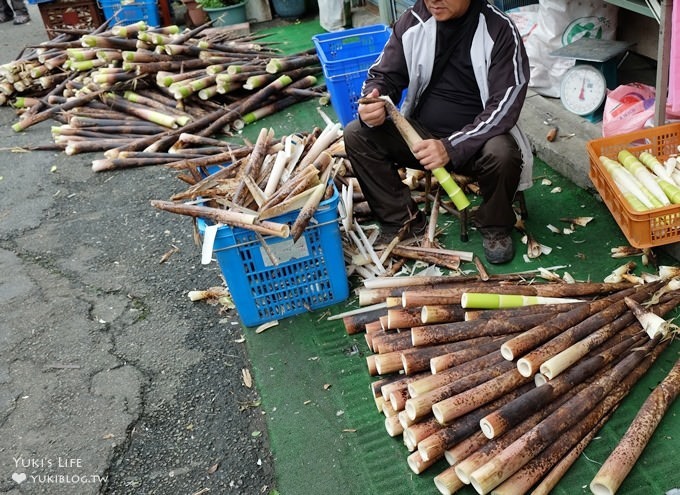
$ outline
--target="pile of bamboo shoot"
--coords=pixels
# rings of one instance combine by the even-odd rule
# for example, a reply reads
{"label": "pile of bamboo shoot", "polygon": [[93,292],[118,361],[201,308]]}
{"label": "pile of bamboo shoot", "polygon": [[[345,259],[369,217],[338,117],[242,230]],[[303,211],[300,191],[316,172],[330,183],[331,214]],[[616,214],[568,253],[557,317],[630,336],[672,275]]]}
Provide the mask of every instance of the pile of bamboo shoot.
{"label": "pile of bamboo shoot", "polygon": [[[323,132],[317,129],[310,133],[290,135],[276,141],[272,129],[263,128],[253,146],[230,149],[225,145],[222,151],[209,157],[189,158],[180,161],[173,166],[185,172],[179,177],[191,185],[186,191],[175,194],[170,201],[153,200],[151,204],[158,209],[188,216],[205,218],[214,222],[252,230],[259,234],[286,238],[292,236],[295,242],[303,233],[323,199],[328,199],[334,193],[333,180],[344,165],[342,135],[339,124],[329,122]],[[296,221],[291,225],[276,222],[270,219],[299,209]],[[186,144],[190,136],[184,136]],[[209,169],[212,164],[217,170]]]}
{"label": "pile of bamboo shoot", "polygon": [[668,206],[672,204],[680,204],[680,170],[676,156],[670,156],[664,160],[648,151],[642,151],[636,156],[627,149],[623,149],[617,153],[617,159],[613,159],[606,156],[599,156],[600,162],[632,209],[638,212],[647,211]]}
{"label": "pile of bamboo shoot", "polygon": [[[668,345],[669,324],[661,317],[680,304],[677,280],[667,278],[640,285],[625,281],[613,283],[577,282],[573,283],[528,281],[530,273],[493,276],[485,282],[475,277],[397,277],[368,279],[359,293],[360,309],[333,318],[341,318],[348,333],[364,332],[371,354],[366,360],[370,375],[379,377],[371,386],[377,409],[385,415],[385,428],[391,437],[401,436],[408,451],[406,461],[417,475],[446,458],[450,466],[434,477],[436,488],[443,494],[454,493],[469,483],[479,494],[548,494],[620,402]],[[499,309],[464,309],[467,293],[513,294],[516,307]],[[527,306],[517,302],[519,296],[534,297]]]}
{"label": "pile of bamboo shoot", "polygon": [[[263,36],[237,34],[225,29],[210,28],[208,24],[182,32],[175,26],[151,28],[142,22],[105,30],[106,24],[91,33],[79,35],[62,34],[53,40],[26,49],[17,59],[0,67],[0,104],[13,104],[20,118],[12,127],[17,132],[50,118],[62,124],[52,129],[56,148],[71,154],[105,150],[108,158],[118,158],[121,151],[133,152],[166,153],[183,133],[212,137],[228,133],[298,102],[311,98],[327,98],[324,86],[317,86],[316,74],[321,73],[318,56],[311,50],[283,57],[271,44],[260,40]],[[137,156],[125,166],[133,166]]]}

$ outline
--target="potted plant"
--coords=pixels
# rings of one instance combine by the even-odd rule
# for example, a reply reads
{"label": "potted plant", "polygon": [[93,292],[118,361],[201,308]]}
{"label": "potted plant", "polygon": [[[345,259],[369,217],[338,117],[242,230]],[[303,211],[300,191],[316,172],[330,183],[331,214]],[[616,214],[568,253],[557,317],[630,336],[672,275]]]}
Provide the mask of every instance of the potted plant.
{"label": "potted plant", "polygon": [[209,21],[209,18],[207,14],[196,0],[181,0],[186,8],[185,23],[190,27],[197,27]]}
{"label": "potted plant", "polygon": [[201,6],[205,12],[209,15],[210,19],[215,21],[213,24],[214,27],[224,26],[246,22],[245,0],[196,0]]}

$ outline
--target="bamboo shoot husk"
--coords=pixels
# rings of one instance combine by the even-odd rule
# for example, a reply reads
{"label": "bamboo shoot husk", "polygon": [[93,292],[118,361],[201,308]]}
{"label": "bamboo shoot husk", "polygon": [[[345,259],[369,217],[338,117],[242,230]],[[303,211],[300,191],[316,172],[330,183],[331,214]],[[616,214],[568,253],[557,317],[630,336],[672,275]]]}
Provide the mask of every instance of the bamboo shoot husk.
{"label": "bamboo shoot husk", "polygon": [[[465,458],[460,460],[457,464],[455,470],[461,480],[466,484],[470,484],[470,475],[478,468],[493,458],[500,452],[544,419],[573,396],[578,390],[574,389],[546,405],[547,406],[527,416],[520,422],[501,436],[490,439],[486,436],[488,442]],[[515,400],[521,399],[521,396]]]}
{"label": "bamboo shoot husk", "polygon": [[401,351],[402,368],[406,374],[413,374],[430,368],[430,360],[434,357],[456,352],[461,356],[465,356],[465,360],[471,359],[469,356],[477,357],[481,353],[486,353],[490,352],[487,346],[498,346],[504,340],[494,337],[479,337],[446,344],[413,348]]}
{"label": "bamboo shoot husk", "polygon": [[298,165],[301,169],[315,162],[322,152],[326,151],[333,143],[339,139],[342,134],[339,123],[332,123],[334,124],[327,125],[306,153]]}
{"label": "bamboo shoot husk", "polygon": [[[621,322],[631,320],[630,315],[624,315],[613,322],[605,325],[596,331],[545,361],[540,367],[540,371],[549,380],[555,379],[558,375],[589,353],[589,352],[605,342],[619,331]],[[658,314],[662,315],[674,308],[680,303],[679,299],[672,299],[657,306]]]}
{"label": "bamboo shoot husk", "polygon": [[413,346],[423,346],[453,342],[468,339],[477,336],[499,336],[519,333],[537,325],[553,315],[552,313],[539,313],[534,315],[530,315],[508,319],[498,319],[463,321],[412,327]]}
{"label": "bamboo shoot husk", "polygon": [[464,486],[464,484],[457,476],[454,466],[451,466],[435,476],[433,480],[437,489],[438,489],[441,494],[446,495],[451,495],[456,492]]}
{"label": "bamboo shoot husk", "polygon": [[523,377],[515,367],[503,374],[453,396],[438,402],[432,405],[432,411],[437,420],[444,424],[448,424],[457,418],[489,402],[502,396],[531,381],[529,377]]}
{"label": "bamboo shoot husk", "polygon": [[410,331],[406,330],[394,333],[394,332],[379,334],[372,337],[372,346],[375,353],[383,353],[390,352],[412,348]]}
{"label": "bamboo shoot husk", "polygon": [[[299,171],[296,175],[289,180],[272,195],[265,204],[260,207],[263,211],[285,200],[286,198],[294,196],[320,182],[319,181],[318,170],[312,164],[304,169]],[[384,302],[382,301],[374,301],[377,302]]]}
{"label": "bamboo shoot husk", "polygon": [[450,382],[435,389],[409,398],[405,402],[404,407],[410,419],[415,420],[432,413],[432,406],[437,403],[443,400],[470,389],[499,376],[513,369],[512,363],[506,362],[499,363],[495,366],[482,369],[463,378]]}
{"label": "bamboo shoot husk", "polygon": [[481,431],[474,432],[474,434],[458,443],[445,451],[445,457],[450,466],[454,466],[477,451],[490,441],[483,435]]}
{"label": "bamboo shoot husk", "polygon": [[447,369],[437,374],[429,374],[422,378],[412,382],[408,386],[410,397],[418,397],[418,396],[457,380],[462,379],[470,374],[475,372],[480,369],[488,367],[493,367],[505,361],[498,349],[489,353]]}
{"label": "bamboo shoot husk", "polygon": [[318,188],[324,189],[322,184],[318,184],[317,186],[313,186],[288,199],[285,200],[271,207],[264,209],[260,208],[258,212],[258,217],[261,219],[265,219],[270,218],[301,209],[305,204],[310,195]]}
{"label": "bamboo shoot husk", "polygon": [[422,325],[421,314],[423,308],[394,308],[388,310],[387,315],[388,320],[387,329],[410,328],[416,325]]}
{"label": "bamboo shoot husk", "polygon": [[[253,149],[248,158],[244,167],[240,172],[240,177],[249,176],[253,178],[257,177],[261,165],[263,161],[270,143],[273,137],[273,129],[262,128],[259,134]],[[236,204],[245,205],[247,193],[247,187],[245,182],[240,182],[232,196],[232,201]]]}
{"label": "bamboo shoot husk", "polygon": [[421,318],[422,324],[426,324],[430,325],[440,323],[450,323],[463,321],[465,316],[465,311],[457,304],[455,305],[426,305],[421,308]]}
{"label": "bamboo shoot husk", "polygon": [[489,403],[470,412],[460,417],[452,424],[443,428],[434,434],[422,440],[418,445],[418,449],[423,459],[438,459],[444,456],[444,452],[466,438],[477,432],[479,419],[487,414],[491,411],[514,399],[530,388],[532,384],[527,384],[513,390]]}
{"label": "bamboo shoot husk", "polygon": [[447,268],[451,270],[457,270],[460,266],[460,257],[455,256],[444,253],[431,253],[410,249],[409,247],[401,245],[395,245],[392,249],[392,255],[399,256],[408,259],[418,260]]}
{"label": "bamboo shoot husk", "polygon": [[593,438],[612,411],[628,393],[632,387],[648,370],[666,346],[665,343],[655,347],[632,371],[625,376],[620,383],[615,384],[613,390],[609,393],[581,420],[560,436],[560,439],[552,444],[501,485],[492,492],[501,495],[520,494],[524,493],[565,456],[570,449],[583,439]]}
{"label": "bamboo shoot husk", "polygon": [[[591,315],[584,320],[562,332],[540,346],[526,354],[517,360],[518,369],[525,376],[532,376],[539,371],[541,365],[548,359],[583,338],[606,325],[611,323],[628,310],[624,301],[616,301],[609,306],[596,313]],[[653,292],[653,288],[643,285],[633,296],[637,302],[644,300]],[[621,329],[632,322],[632,314],[631,317],[619,323]]]}
{"label": "bamboo shoot husk", "polygon": [[159,209],[170,212],[195,217],[203,217],[220,223],[224,223],[254,231],[263,235],[268,235],[285,238],[290,234],[288,225],[265,221],[257,223],[249,222],[250,218],[241,214],[221,209],[193,205],[179,204],[166,201],[152,200],[151,205]]}
{"label": "bamboo shoot husk", "polygon": [[680,360],[678,360],[665,378],[651,393],[643,404],[618,444],[598,471],[590,484],[591,491],[596,495],[612,495],[616,493],[643,451],[667,410],[677,397],[680,392]]}
{"label": "bamboo shoot husk", "polygon": [[603,369],[621,356],[627,350],[641,342],[642,337],[633,335],[627,339],[612,346],[591,357],[580,362],[556,379],[548,382],[528,392],[526,396],[518,400],[514,401],[495,411],[480,421],[481,430],[490,438],[494,438],[502,434],[523,418],[538,410],[576,386],[587,381],[592,377],[600,374]]}
{"label": "bamboo shoot husk", "polygon": [[566,403],[548,417],[501,452],[496,457],[479,468],[470,476],[472,484],[480,494],[485,494],[508,478],[558,438],[560,434],[575,424],[584,417],[648,355],[659,342],[651,339],[647,344],[630,353],[607,373],[582,390]]}
{"label": "bamboo shoot husk", "polygon": [[322,174],[319,185],[307,199],[304,205],[301,209],[291,227],[291,234],[294,241],[297,241],[303,234],[310,222],[324,196],[326,186],[332,168],[329,164]]}
{"label": "bamboo shoot husk", "polygon": [[402,303],[404,307],[419,306],[430,304],[460,304],[462,293],[476,291],[497,294],[513,294],[531,296],[556,297],[581,297],[605,294],[631,288],[633,284],[627,283],[614,284],[594,283],[564,284],[552,283],[545,283],[529,285],[520,285],[514,284],[490,286],[486,283],[480,283],[473,286],[426,289],[402,290]]}
{"label": "bamboo shoot husk", "polygon": [[430,368],[432,373],[437,374],[451,368],[493,352],[499,349],[503,342],[514,336],[514,334],[502,337],[498,337],[488,343],[477,346],[474,348],[469,348],[433,357],[430,360]]}
{"label": "bamboo shoot husk", "polygon": [[[550,321],[530,329],[503,345],[501,351],[506,359],[511,360],[517,359],[529,351],[537,347],[560,333],[584,320],[589,316],[599,312],[613,303],[635,292],[635,288],[630,288],[619,291],[614,294],[587,304],[580,304],[571,310],[557,315]],[[563,286],[572,286],[576,284],[560,284]]]}

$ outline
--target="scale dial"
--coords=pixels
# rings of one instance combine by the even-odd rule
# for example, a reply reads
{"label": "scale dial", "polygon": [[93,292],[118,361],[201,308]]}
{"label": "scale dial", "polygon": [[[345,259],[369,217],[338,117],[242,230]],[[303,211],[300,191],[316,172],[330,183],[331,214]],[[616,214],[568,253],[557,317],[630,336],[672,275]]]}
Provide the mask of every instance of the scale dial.
{"label": "scale dial", "polygon": [[577,115],[583,116],[591,114],[597,111],[604,101],[606,96],[607,86],[604,75],[596,68],[590,65],[576,65],[567,71],[563,77],[561,84],[561,100],[564,107],[569,111]]}

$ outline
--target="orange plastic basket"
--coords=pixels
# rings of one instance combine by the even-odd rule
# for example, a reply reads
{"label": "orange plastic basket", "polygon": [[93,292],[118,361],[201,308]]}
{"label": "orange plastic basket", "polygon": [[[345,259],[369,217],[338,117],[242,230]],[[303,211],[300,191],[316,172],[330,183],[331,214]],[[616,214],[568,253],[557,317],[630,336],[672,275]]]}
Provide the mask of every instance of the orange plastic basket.
{"label": "orange plastic basket", "polygon": [[624,234],[631,245],[638,248],[646,248],[669,244],[680,241],[680,205],[673,205],[642,212],[633,210],[599,160],[600,155],[616,159],[619,151],[626,149],[637,156],[642,151],[648,151],[662,161],[673,155],[679,155],[680,135],[680,124],[670,124],[590,141],[586,145],[590,160],[589,177]]}

